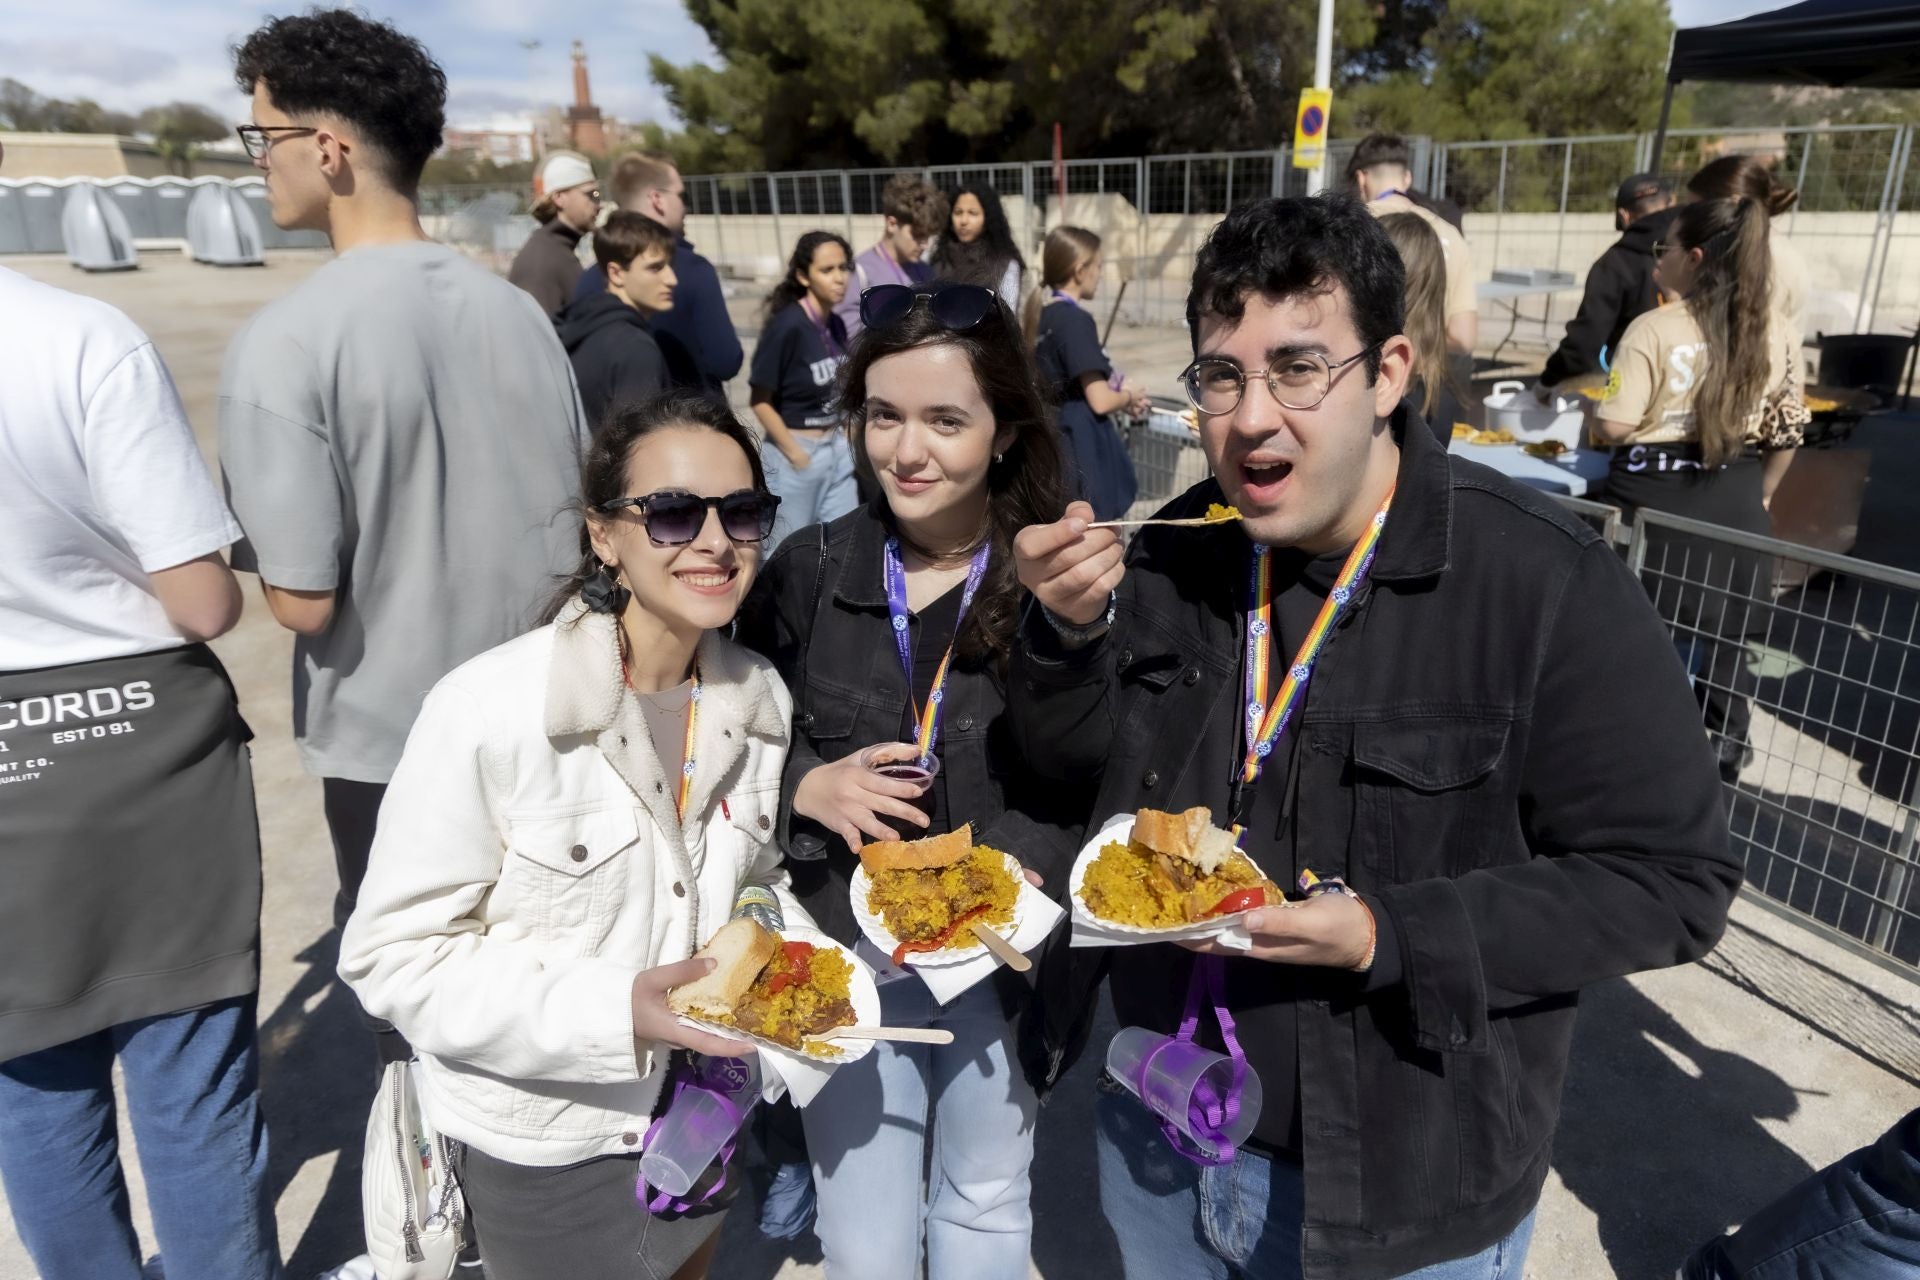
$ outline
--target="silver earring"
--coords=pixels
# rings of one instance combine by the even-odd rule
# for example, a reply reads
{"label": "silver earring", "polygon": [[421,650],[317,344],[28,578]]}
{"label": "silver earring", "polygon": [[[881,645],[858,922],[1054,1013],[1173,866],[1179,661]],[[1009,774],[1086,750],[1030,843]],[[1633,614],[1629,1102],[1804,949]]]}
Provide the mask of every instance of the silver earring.
{"label": "silver earring", "polygon": [[994,464],[998,464],[1004,461],[1004,452],[996,452],[993,457]]}

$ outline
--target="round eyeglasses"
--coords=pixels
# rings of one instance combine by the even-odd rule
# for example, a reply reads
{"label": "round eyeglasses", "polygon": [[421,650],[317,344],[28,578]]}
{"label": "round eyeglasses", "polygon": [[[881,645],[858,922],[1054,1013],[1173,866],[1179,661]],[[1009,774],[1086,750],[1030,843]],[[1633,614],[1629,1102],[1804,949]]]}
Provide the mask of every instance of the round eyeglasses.
{"label": "round eyeglasses", "polygon": [[1291,352],[1276,357],[1263,369],[1247,373],[1234,361],[1218,358],[1195,359],[1180,375],[1189,400],[1198,412],[1209,415],[1230,414],[1239,404],[1250,376],[1262,375],[1271,394],[1281,406],[1299,411],[1317,407],[1329,393],[1336,372],[1378,351],[1384,343],[1376,343],[1343,360],[1332,362],[1316,351]]}

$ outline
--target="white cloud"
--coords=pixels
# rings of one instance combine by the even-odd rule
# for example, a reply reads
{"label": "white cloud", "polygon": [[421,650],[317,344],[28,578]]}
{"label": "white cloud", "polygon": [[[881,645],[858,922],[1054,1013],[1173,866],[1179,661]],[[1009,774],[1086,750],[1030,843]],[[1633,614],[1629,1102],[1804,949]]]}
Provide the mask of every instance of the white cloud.
{"label": "white cloud", "polygon": [[[448,73],[450,120],[563,105],[572,101],[570,45],[576,37],[586,42],[594,97],[604,112],[625,120],[671,120],[670,108],[647,74],[650,52],[681,62],[710,59],[714,54],[703,32],[687,18],[681,0],[551,0],[538,7],[521,0],[360,0],[366,11],[421,39]],[[62,0],[58,4],[0,0],[7,12],[0,37],[0,72],[49,97],[92,99],[111,109],[133,111],[171,99],[199,102],[226,116],[243,117],[246,102],[233,86],[229,49],[267,15],[268,9],[194,0],[166,0],[162,7],[129,0]],[[272,0],[271,12],[300,12],[306,0]],[[528,39],[540,42],[531,52],[521,46]]]}

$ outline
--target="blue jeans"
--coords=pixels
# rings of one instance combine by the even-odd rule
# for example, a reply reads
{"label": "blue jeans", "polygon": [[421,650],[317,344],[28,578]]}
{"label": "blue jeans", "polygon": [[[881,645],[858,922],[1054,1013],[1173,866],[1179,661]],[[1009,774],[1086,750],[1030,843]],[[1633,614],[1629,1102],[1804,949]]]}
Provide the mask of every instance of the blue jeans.
{"label": "blue jeans", "polygon": [[1681,1272],[1685,1280],[1823,1280],[1828,1276],[1854,1280],[1909,1280],[1920,1272],[1920,1110],[1914,1110],[1876,1141],[1810,1176],[1780,1198],[1750,1216],[1736,1232],[1702,1247]]}
{"label": "blue jeans", "polygon": [[[1181,1157],[1165,1140],[1152,1113],[1134,1097],[1102,1079],[1096,1101],[1099,1187],[1103,1214],[1115,1232],[1126,1280],[1294,1280],[1302,1275],[1303,1178],[1299,1167],[1244,1150],[1230,1166],[1202,1168]],[[1535,1215],[1531,1212],[1507,1238],[1479,1254],[1418,1269],[1400,1280],[1521,1280]]]}
{"label": "blue jeans", "polygon": [[[911,977],[881,986],[882,1021],[887,1025],[944,1027],[955,1035],[951,1045],[877,1043],[867,1058],[836,1070],[828,1086],[801,1112],[818,1190],[817,1231],[830,1280],[895,1280],[918,1275],[921,1228],[924,1220],[928,1280],[1027,1280],[1032,1229],[1029,1175],[1038,1102],[1018,1063],[1013,1032],[990,979],[941,1009],[921,981]],[[931,1140],[930,1188],[923,1199],[921,1178]]]}
{"label": "blue jeans", "polygon": [[122,1064],[129,1114],[144,1173],[154,1228],[167,1274],[187,1280],[268,1280],[281,1274],[275,1220],[266,1185],[267,1139],[258,1106],[254,995],[185,1012],[125,1023],[74,1041],[0,1063],[0,1174],[21,1237],[43,1280],[140,1280],[141,1260],[118,1150],[112,1068],[116,1055]]}
{"label": "blue jeans", "polygon": [[782,540],[798,530],[832,520],[853,510],[858,501],[852,447],[845,431],[835,430],[819,438],[794,437],[811,458],[809,467],[797,469],[770,443],[762,445],[762,458],[770,491],[781,498],[774,529],[762,550],[770,556]]}

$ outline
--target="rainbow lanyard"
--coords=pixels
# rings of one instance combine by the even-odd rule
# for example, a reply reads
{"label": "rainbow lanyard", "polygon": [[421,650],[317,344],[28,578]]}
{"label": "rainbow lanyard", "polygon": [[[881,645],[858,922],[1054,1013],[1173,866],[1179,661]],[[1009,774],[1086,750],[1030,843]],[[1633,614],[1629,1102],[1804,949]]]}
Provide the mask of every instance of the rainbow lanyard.
{"label": "rainbow lanyard", "polygon": [[[984,543],[973,555],[955,624],[954,641],[950,643],[934,675],[925,708],[915,708],[917,760],[922,768],[927,768],[937,740],[946,679],[961,627],[986,570],[991,547]],[[898,538],[890,537],[885,541],[883,571],[893,634],[901,664],[906,678],[909,707],[913,698],[913,648],[909,633],[910,613],[907,601],[905,575],[900,556]]]}
{"label": "rainbow lanyard", "polygon": [[1275,698],[1268,704],[1273,606],[1272,559],[1266,546],[1254,545],[1250,611],[1247,629],[1246,686],[1246,728],[1248,747],[1240,778],[1242,786],[1256,781],[1275,743],[1286,728],[1336,620],[1368,572],[1387,519],[1393,492],[1392,487],[1349,555],[1336,582],[1300,646]]}
{"label": "rainbow lanyard", "polygon": [[[676,815],[684,822],[695,770],[695,755],[697,726],[702,687],[697,661],[692,668],[690,694],[683,743],[681,768],[676,800]],[[623,679],[628,689],[633,690],[630,672],[626,671],[623,659]]]}

